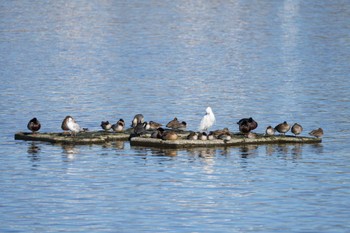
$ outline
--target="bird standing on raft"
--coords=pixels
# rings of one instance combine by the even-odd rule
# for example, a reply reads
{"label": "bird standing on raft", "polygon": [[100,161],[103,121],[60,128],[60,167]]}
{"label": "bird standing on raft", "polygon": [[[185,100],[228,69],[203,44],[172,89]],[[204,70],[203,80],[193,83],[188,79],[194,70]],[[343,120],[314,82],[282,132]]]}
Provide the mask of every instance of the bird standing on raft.
{"label": "bird standing on raft", "polygon": [[199,130],[200,131],[208,131],[208,130],[215,122],[215,116],[211,108],[212,107],[207,107],[206,110],[206,115],[204,115],[200,123]]}
{"label": "bird standing on raft", "polygon": [[68,118],[72,117],[70,116],[66,116],[62,122],[61,127],[61,128],[64,132],[65,134],[68,130],[69,132],[69,129],[67,125],[68,121]]}
{"label": "bird standing on raft", "polygon": [[285,133],[286,133],[290,130],[291,126],[285,121],[282,123],[281,123],[276,126],[275,125],[275,130],[279,132],[281,134],[285,135]]}
{"label": "bird standing on raft", "polygon": [[303,128],[300,124],[296,123],[291,127],[291,132],[296,136],[300,134],[301,134],[301,133],[303,130]]}
{"label": "bird standing on raft", "polygon": [[34,133],[40,129],[41,128],[41,124],[40,124],[39,120],[36,119],[38,118],[34,118],[30,120],[27,125],[27,128]]}
{"label": "bird standing on raft", "polygon": [[71,132],[75,137],[76,133],[78,133],[82,131],[84,131],[75,120],[73,117],[69,116],[67,116],[67,120],[66,125],[67,127]]}

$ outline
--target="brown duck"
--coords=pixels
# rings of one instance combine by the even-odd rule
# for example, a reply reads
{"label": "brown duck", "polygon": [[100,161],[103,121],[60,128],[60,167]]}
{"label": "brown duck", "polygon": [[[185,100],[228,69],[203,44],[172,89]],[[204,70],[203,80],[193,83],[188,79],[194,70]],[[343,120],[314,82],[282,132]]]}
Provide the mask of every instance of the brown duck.
{"label": "brown duck", "polygon": [[290,125],[285,121],[282,123],[278,124],[275,128],[275,130],[284,135],[290,130]]}
{"label": "brown duck", "polygon": [[165,131],[167,132],[163,132],[162,137],[163,140],[176,140],[178,139],[178,135],[173,131]]}
{"label": "brown duck", "polygon": [[149,129],[157,129],[163,125],[161,124],[153,121],[149,121],[148,123],[149,125]]}
{"label": "brown duck", "polygon": [[168,123],[166,126],[168,128],[183,130],[185,130],[187,125],[188,124],[184,121],[180,122],[176,117],[174,119],[169,122]]}
{"label": "brown duck", "polygon": [[303,128],[300,124],[296,123],[292,126],[291,131],[295,136],[300,135],[303,130]]}
{"label": "brown duck", "polygon": [[313,130],[308,134],[317,138],[318,138],[322,137],[324,133],[322,128],[318,128],[318,129]]}

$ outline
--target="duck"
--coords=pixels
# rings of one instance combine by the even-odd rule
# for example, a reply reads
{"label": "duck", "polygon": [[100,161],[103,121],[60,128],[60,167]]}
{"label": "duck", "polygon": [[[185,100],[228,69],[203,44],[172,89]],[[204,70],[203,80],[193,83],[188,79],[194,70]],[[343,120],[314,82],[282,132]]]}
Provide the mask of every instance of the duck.
{"label": "duck", "polygon": [[275,129],[270,125],[266,128],[265,133],[265,135],[269,136],[273,136],[275,133]]}
{"label": "duck", "polygon": [[164,131],[162,135],[162,139],[165,140],[176,140],[178,139],[178,135],[173,131]]}
{"label": "duck", "polygon": [[148,122],[149,128],[150,129],[154,129],[152,130],[157,129],[163,126],[162,125],[162,124],[152,121],[150,121]]}
{"label": "duck", "polygon": [[67,127],[71,133],[71,135],[72,133],[75,137],[76,133],[82,132],[80,131],[84,131],[83,130],[75,120],[73,117],[69,116],[68,116],[66,124]]}
{"label": "duck", "polygon": [[112,125],[108,122],[110,121],[102,121],[100,126],[101,126],[103,130],[107,131],[111,129],[112,127]]}
{"label": "duck", "polygon": [[206,132],[202,132],[198,133],[198,140],[208,140],[208,137],[206,136],[208,136]]}
{"label": "duck", "polygon": [[251,131],[257,128],[258,126],[258,124],[251,116],[248,120],[248,124],[250,128]]}
{"label": "duck", "polygon": [[279,124],[276,126],[275,125],[275,130],[284,135],[290,130],[290,126],[285,120],[284,122]]}
{"label": "duck", "polygon": [[123,119],[119,119],[116,124],[113,124],[112,126],[112,130],[115,132],[122,132],[124,130],[125,124],[124,120]]}
{"label": "duck", "polygon": [[252,132],[249,132],[246,136],[247,138],[254,139],[257,137],[257,134]]}
{"label": "duck", "polygon": [[296,136],[300,134],[301,134],[301,133],[303,130],[303,128],[300,124],[296,123],[291,127],[291,132]]}
{"label": "duck", "polygon": [[69,116],[66,116],[62,122],[61,127],[62,130],[66,132],[67,131],[69,131],[69,129],[67,125],[68,119],[68,118],[72,117],[68,115]]}
{"label": "duck", "polygon": [[231,135],[228,131],[228,133],[224,133],[220,134],[217,138],[225,141],[228,141],[232,139]]}
{"label": "duck", "polygon": [[154,138],[161,139],[163,135],[164,131],[165,130],[161,127],[158,127],[160,128],[156,128],[158,129],[151,134],[151,138]]}
{"label": "duck", "polygon": [[180,122],[177,118],[176,116],[174,119],[169,122],[168,123],[166,126],[168,128],[176,129],[181,130],[185,130],[187,126],[187,123],[184,121]]}
{"label": "duck", "polygon": [[239,125],[245,124],[249,126],[250,131],[251,131],[257,128],[258,127],[258,123],[251,117],[247,118],[243,118],[241,119],[236,123]]}
{"label": "duck", "polygon": [[141,114],[136,114],[133,119],[132,122],[131,127],[133,127],[137,126],[138,123],[144,123],[144,116]]}
{"label": "duck", "polygon": [[318,129],[313,130],[308,134],[312,136],[313,136],[317,138],[321,138],[322,137],[324,133],[322,128],[318,128]]}
{"label": "duck", "polygon": [[199,127],[199,131],[208,131],[209,128],[212,127],[216,120],[215,116],[210,106],[206,108],[206,113],[203,117],[200,123]]}
{"label": "duck", "polygon": [[139,136],[145,133],[146,132],[146,128],[147,122],[142,122],[144,123],[139,122],[133,129],[134,130],[134,134],[137,136]]}
{"label": "duck", "polygon": [[150,124],[148,123],[150,122],[145,122],[146,124],[145,128],[146,130],[150,130],[151,128]]}
{"label": "duck", "polygon": [[248,120],[247,118],[243,119],[242,119],[238,122],[236,123],[239,124],[239,130],[241,133],[246,135],[247,134],[251,131],[251,129],[249,125]]}
{"label": "duck", "polygon": [[222,129],[221,129],[213,131],[213,133],[214,137],[219,138],[220,135],[225,134],[230,134],[230,132],[228,128],[224,128]]}
{"label": "duck", "polygon": [[35,117],[33,118],[28,122],[27,127],[30,131],[32,131],[33,134],[38,131],[39,131],[41,127],[41,122],[40,124],[39,120]]}
{"label": "duck", "polygon": [[190,133],[187,137],[188,140],[197,140],[198,138],[198,134],[195,132],[190,132]]}
{"label": "duck", "polygon": [[208,140],[212,140],[216,139],[216,138],[213,133],[213,131],[210,131],[207,135]]}

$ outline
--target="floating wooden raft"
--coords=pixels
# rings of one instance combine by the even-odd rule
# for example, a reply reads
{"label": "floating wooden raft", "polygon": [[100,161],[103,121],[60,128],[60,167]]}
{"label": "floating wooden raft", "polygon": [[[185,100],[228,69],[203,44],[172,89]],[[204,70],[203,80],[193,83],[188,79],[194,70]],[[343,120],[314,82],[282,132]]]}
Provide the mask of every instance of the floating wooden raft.
{"label": "floating wooden raft", "polygon": [[129,139],[130,133],[124,132],[126,133],[120,133],[100,131],[88,131],[86,132],[81,132],[75,135],[77,136],[72,136],[68,133],[35,133],[19,132],[15,134],[15,140],[37,141],[41,141],[54,143],[71,144],[100,144],[112,141],[121,141],[121,140],[125,141]]}
{"label": "floating wooden raft", "polygon": [[[318,143],[323,142],[321,138],[286,136],[279,135],[275,136],[266,136],[259,134],[257,134],[256,138],[247,138],[240,134],[232,134],[232,139],[228,141],[220,140],[219,139],[202,141],[200,140],[191,140],[185,139],[189,132],[178,132],[179,138],[178,140],[166,140],[150,138],[150,134],[149,133],[141,137],[132,137],[130,140],[130,146],[137,146],[154,147],[165,148],[178,148],[201,147],[223,147],[250,144],[272,144],[295,143]],[[101,144],[113,141],[124,141],[129,140],[131,131],[130,129],[122,133],[99,131],[95,131],[79,132],[76,136],[72,136],[68,133],[36,133],[34,134],[26,132],[19,132],[15,134],[15,140],[40,141],[53,143],[70,144]]]}
{"label": "floating wooden raft", "polygon": [[289,136],[290,135],[284,136],[280,135],[274,136],[269,136],[259,135],[255,138],[247,138],[242,135],[233,135],[231,140],[227,141],[217,139],[213,140],[206,140],[204,141],[200,140],[196,140],[180,139],[172,141],[173,140],[166,140],[158,139],[143,137],[134,137],[130,139],[130,145],[133,146],[158,147],[159,148],[171,148],[175,149],[180,148],[206,147],[218,147],[237,146],[249,144],[274,144],[297,143],[322,143],[322,138],[301,137]]}

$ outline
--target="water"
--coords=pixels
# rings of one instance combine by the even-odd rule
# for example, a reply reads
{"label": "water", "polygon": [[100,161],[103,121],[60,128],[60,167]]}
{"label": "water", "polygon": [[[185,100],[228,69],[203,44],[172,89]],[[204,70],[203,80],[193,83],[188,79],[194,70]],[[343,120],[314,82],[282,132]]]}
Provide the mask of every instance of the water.
{"label": "water", "polygon": [[[349,232],[350,160],[349,156],[350,108],[349,100],[350,46],[350,7],[347,1],[146,1],[0,1],[0,118],[1,136],[0,165],[0,232],[283,232]],[[28,120],[35,116],[42,122],[42,132],[60,131],[61,120],[67,115],[73,115],[83,127],[98,131],[101,120],[116,121],[123,117],[129,124],[136,113],[143,113],[146,119],[165,124],[175,117],[187,121],[189,129],[195,130],[207,106],[212,107],[217,119],[216,128],[228,127],[232,131],[237,131],[236,121],[243,117],[253,116],[259,123],[258,132],[263,132],[267,125],[275,125],[285,120],[291,123],[298,122],[305,128],[303,135],[315,128],[322,127],[326,133],[321,145],[267,145],[209,149],[171,150],[131,147],[128,142],[88,146],[63,146],[37,142],[14,141],[14,132],[25,131]]]}

